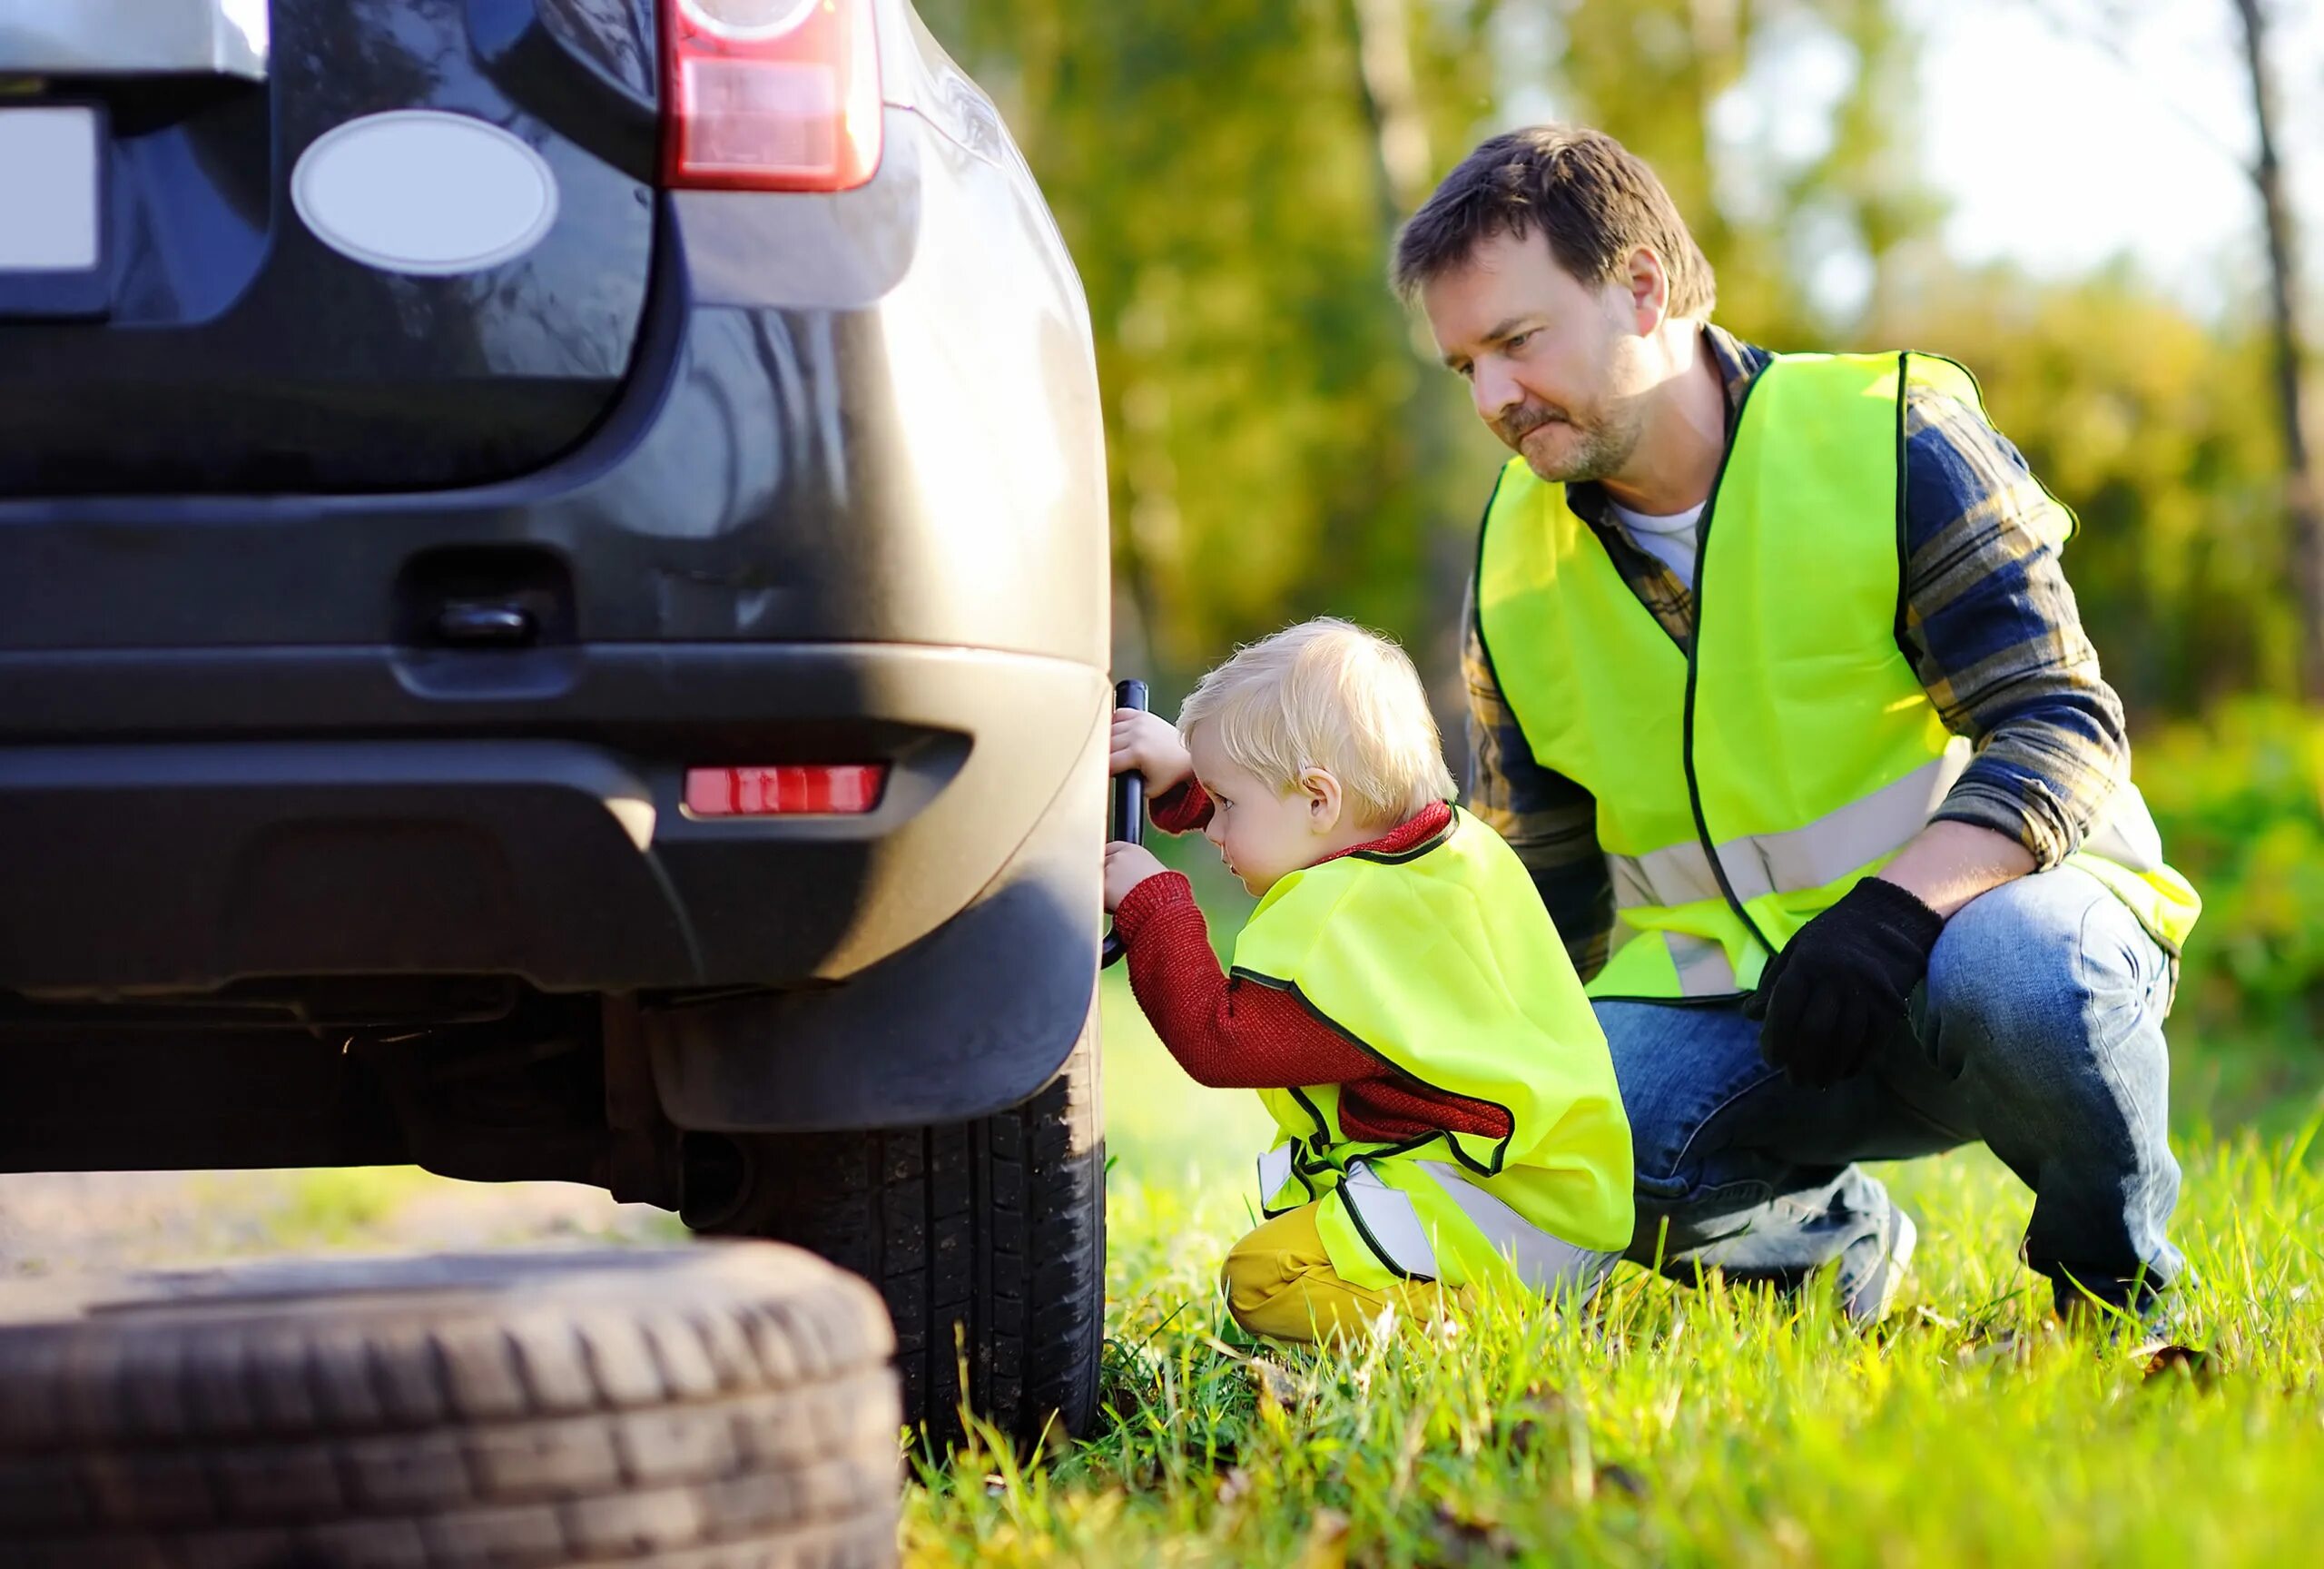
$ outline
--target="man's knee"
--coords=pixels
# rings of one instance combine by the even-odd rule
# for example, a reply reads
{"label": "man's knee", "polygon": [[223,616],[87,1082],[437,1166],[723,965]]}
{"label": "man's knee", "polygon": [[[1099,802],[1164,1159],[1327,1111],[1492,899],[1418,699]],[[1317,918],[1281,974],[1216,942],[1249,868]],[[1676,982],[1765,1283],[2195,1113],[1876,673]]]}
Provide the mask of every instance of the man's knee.
{"label": "man's knee", "polygon": [[1603,1001],[1595,1004],[1596,1016],[1606,1037],[1632,1140],[1638,1191],[1642,1196],[1676,1199],[1690,1187],[1678,1171],[1708,1118],[1771,1074],[1758,1052],[1758,1026],[1734,1007],[1709,1008]]}
{"label": "man's knee", "polygon": [[2126,909],[2098,881],[2076,871],[2063,870],[2015,880],[1969,902],[1949,920],[1932,953],[1926,982],[1926,1002],[1935,1057],[1957,1076],[1971,1057],[1990,1052],[2003,1071],[2040,1074],[2036,1064],[2063,1056],[2078,1060],[2089,1051],[2093,1033],[2104,1028],[2110,1015],[2143,1009],[2151,976],[2145,972],[2160,956],[2135,951],[2152,942]]}

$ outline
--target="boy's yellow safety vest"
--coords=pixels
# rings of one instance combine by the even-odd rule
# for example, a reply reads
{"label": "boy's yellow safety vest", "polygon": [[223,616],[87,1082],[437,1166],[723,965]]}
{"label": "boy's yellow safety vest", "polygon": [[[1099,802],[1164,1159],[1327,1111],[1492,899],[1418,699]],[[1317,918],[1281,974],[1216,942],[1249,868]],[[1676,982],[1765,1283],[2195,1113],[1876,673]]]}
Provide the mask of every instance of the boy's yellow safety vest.
{"label": "boy's yellow safety vest", "polygon": [[[1476,598],[1487,656],[1534,758],[1590,793],[1617,905],[1613,953],[1590,995],[1658,1000],[1728,997],[1755,987],[1770,953],[1920,832],[1968,763],[1970,743],[1949,733],[1899,647],[1905,386],[1925,384],[1983,412],[1974,380],[1954,362],[1919,354],[1779,356],[1755,379],[1699,529],[1695,637],[1682,649],[1644,606],[1562,493],[1515,459],[1505,468],[1482,531]],[[2168,864],[2142,796],[2126,777],[2072,863],[2102,881],[2173,953],[2201,911],[2194,889]],[[2073,533],[2073,516],[2054,500],[2043,511],[2055,546]]]}
{"label": "boy's yellow safety vest", "polygon": [[1350,1283],[1379,1288],[1403,1278],[1457,1286],[1509,1274],[1541,1292],[1588,1288],[1631,1238],[1631,1140],[1603,1036],[1563,947],[1519,860],[1493,831],[1458,811],[1443,834],[1397,855],[1357,853],[1285,875],[1264,897],[1236,943],[1234,974],[1241,981],[1294,993],[1318,1019],[1413,1085],[1497,1107],[1509,1118],[1502,1138],[1440,1131],[1391,1145],[1350,1140],[1339,1122],[1337,1085],[1259,1091],[1283,1137],[1260,1162],[1262,1202],[1269,1216],[1319,1199],[1316,1222],[1334,1269]]}

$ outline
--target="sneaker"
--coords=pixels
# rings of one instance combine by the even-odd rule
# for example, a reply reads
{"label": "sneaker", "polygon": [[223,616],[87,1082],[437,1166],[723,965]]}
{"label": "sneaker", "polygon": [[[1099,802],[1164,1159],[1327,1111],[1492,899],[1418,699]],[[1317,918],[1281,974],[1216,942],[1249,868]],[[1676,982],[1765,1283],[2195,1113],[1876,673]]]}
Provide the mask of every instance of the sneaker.
{"label": "sneaker", "polygon": [[1842,1256],[1837,1284],[1843,1311],[1853,1327],[1863,1330],[1881,1322],[1890,1313],[1903,1284],[1916,1241],[1916,1227],[1908,1213],[1892,1203],[1881,1231],[1851,1244]]}

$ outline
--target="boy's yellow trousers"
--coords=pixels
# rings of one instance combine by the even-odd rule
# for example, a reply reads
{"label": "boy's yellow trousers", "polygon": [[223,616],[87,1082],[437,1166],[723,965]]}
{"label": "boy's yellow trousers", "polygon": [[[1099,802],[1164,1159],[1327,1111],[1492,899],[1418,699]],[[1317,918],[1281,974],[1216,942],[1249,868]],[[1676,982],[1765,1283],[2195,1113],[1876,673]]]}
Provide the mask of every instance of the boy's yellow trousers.
{"label": "boy's yellow trousers", "polygon": [[1309,1343],[1363,1334],[1383,1311],[1393,1305],[1404,1321],[1427,1322],[1459,1306],[1467,1293],[1429,1282],[1398,1282],[1382,1290],[1349,1283],[1334,1272],[1315,1219],[1317,1204],[1309,1203],[1273,1218],[1243,1238],[1230,1251],[1221,1272],[1229,1310],[1237,1323],[1249,1333],[1283,1342]]}

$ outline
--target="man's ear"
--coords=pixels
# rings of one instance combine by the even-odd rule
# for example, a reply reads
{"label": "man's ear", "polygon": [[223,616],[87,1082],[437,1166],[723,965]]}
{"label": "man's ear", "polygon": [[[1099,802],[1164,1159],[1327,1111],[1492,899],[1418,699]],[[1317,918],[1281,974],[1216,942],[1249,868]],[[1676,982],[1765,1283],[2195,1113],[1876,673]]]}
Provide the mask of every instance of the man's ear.
{"label": "man's ear", "polygon": [[1658,330],[1669,314],[1669,287],[1668,273],[1662,259],[1650,247],[1641,246],[1633,249],[1624,271],[1618,281],[1627,293],[1631,323],[1640,336],[1649,336]]}
{"label": "man's ear", "polygon": [[1312,765],[1302,770],[1296,782],[1297,787],[1306,799],[1310,814],[1310,830],[1319,835],[1331,834],[1339,827],[1344,810],[1344,797],[1342,784],[1328,770]]}

